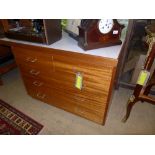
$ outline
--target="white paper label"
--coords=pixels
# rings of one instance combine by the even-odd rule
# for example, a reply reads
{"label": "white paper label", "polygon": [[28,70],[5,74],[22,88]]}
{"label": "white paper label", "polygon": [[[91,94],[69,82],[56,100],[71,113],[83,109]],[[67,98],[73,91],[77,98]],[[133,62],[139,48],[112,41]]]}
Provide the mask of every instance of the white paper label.
{"label": "white paper label", "polygon": [[118,30],[113,30],[113,34],[118,34]]}

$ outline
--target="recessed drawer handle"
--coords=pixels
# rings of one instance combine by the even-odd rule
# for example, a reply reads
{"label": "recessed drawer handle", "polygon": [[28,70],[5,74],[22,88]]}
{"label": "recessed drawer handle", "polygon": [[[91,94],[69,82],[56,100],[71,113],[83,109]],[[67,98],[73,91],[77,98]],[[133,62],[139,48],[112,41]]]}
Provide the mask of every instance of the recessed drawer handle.
{"label": "recessed drawer handle", "polygon": [[42,98],[40,99],[44,99],[46,96],[46,94],[37,93],[37,97]]}
{"label": "recessed drawer handle", "polygon": [[27,62],[32,62],[33,63],[37,61],[37,58],[33,58],[35,59],[29,57],[27,58],[26,59]]}
{"label": "recessed drawer handle", "polygon": [[35,75],[39,75],[40,73],[40,71],[37,71],[33,69],[31,71],[30,69],[30,74]]}
{"label": "recessed drawer handle", "polygon": [[79,96],[74,96],[74,99],[82,102],[86,100],[87,99],[81,98],[77,97]]}
{"label": "recessed drawer handle", "polygon": [[40,82],[34,81],[33,84],[34,85],[39,87],[43,85],[43,82]]}

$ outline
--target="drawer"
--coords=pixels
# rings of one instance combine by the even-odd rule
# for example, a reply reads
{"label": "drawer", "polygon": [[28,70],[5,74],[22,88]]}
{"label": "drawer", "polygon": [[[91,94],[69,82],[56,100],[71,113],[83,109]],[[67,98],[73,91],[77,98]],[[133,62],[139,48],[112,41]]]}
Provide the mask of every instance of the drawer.
{"label": "drawer", "polygon": [[99,102],[95,100],[93,100],[90,98],[88,98],[84,96],[85,97],[75,94],[74,94],[69,91],[68,92],[63,90],[63,92],[61,89],[61,91],[57,89],[54,89],[53,87],[53,95],[57,95],[61,97],[59,98],[62,98],[64,101],[69,102],[68,99],[70,100],[78,106],[79,106],[95,111],[99,113],[101,112],[101,113],[103,112],[105,108],[104,101],[103,102]]}
{"label": "drawer", "polygon": [[63,92],[58,91],[54,90],[52,94],[53,98],[53,105],[54,105],[65,110],[73,113],[86,118],[88,119],[96,122],[102,124],[103,122],[104,108],[99,108],[95,102],[91,102],[85,99],[86,100],[83,100],[79,98],[78,99]]}
{"label": "drawer", "polygon": [[49,92],[49,90],[45,89],[37,89],[31,88],[28,86],[26,86],[26,87],[28,94],[34,98],[35,98],[42,101],[46,103],[50,103],[49,104],[53,102],[51,95]]}
{"label": "drawer", "polygon": [[[63,91],[68,91],[76,95],[81,95],[79,96],[83,97],[100,102],[104,102],[106,103],[109,92],[112,76],[113,72],[113,68],[105,66],[106,67],[93,65],[91,62],[85,62],[81,59],[82,60],[73,60],[71,61],[72,58],[54,56],[54,71],[52,76],[54,82],[53,86],[65,90]],[[75,87],[76,77],[76,76],[79,72],[82,75],[83,79],[82,85],[82,89],[80,90]]]}
{"label": "drawer", "polygon": [[52,69],[48,67],[47,69],[47,67],[43,68],[39,68],[34,66],[24,65],[19,65],[20,70],[22,74],[23,75],[32,76],[33,78],[44,79],[48,79],[52,77],[53,73]]}
{"label": "drawer", "polygon": [[82,89],[80,89],[89,93],[97,94],[103,94],[107,95],[108,93],[106,92],[110,89],[109,88],[111,82],[112,74],[112,69],[108,69],[104,68],[103,70],[98,72],[98,74],[92,71],[91,69],[92,74],[91,74],[88,69],[87,72],[84,72],[82,68],[78,68],[77,71],[71,70],[69,71],[71,72],[67,72],[67,70],[65,69],[62,71],[57,71],[55,68],[55,71],[52,76],[53,80],[58,83],[59,83],[60,86],[66,87],[76,91],[77,89],[76,87],[75,89],[76,75],[80,73],[82,77]]}
{"label": "drawer", "polygon": [[52,89],[49,88],[49,86],[48,88],[46,84],[41,81],[32,79],[25,77],[23,78],[26,89],[29,95],[35,98],[47,103],[51,103],[52,101]]}
{"label": "drawer", "polygon": [[46,82],[39,79],[33,78],[29,76],[24,75],[23,78],[25,86],[27,86],[37,88],[41,88],[41,89],[45,87],[48,87],[48,83],[46,83]]}
{"label": "drawer", "polygon": [[83,84],[85,88],[87,88],[91,89],[91,88],[99,90],[104,89],[102,90],[107,90],[107,88],[109,85],[110,84],[112,75],[113,67],[103,66],[97,66],[91,62],[87,62],[84,58],[84,60],[76,60],[76,56],[74,59],[72,57],[68,57],[62,56],[64,57],[58,56],[54,56],[53,58],[54,72],[53,76],[55,80],[60,81],[69,86],[74,86],[77,72],[78,73],[82,73],[81,74],[83,77]]}
{"label": "drawer", "polygon": [[27,65],[35,67],[40,69],[43,70],[46,68],[47,68],[52,70],[53,64],[53,57],[51,53],[47,52],[43,52],[43,51],[41,52],[36,50],[32,50],[27,48],[13,47],[13,52],[15,56],[17,64],[20,65]]}
{"label": "drawer", "polygon": [[76,88],[74,87],[76,86],[71,87],[65,86],[62,84],[51,81],[52,82],[49,82],[51,87],[54,89],[59,90],[57,91],[61,91],[67,94],[69,94],[74,97],[77,98],[86,99],[96,102],[100,102],[102,104],[106,104],[107,102],[107,95],[102,91],[99,92],[99,89],[97,92],[94,88],[93,91],[89,91],[83,87],[81,90],[80,90]]}

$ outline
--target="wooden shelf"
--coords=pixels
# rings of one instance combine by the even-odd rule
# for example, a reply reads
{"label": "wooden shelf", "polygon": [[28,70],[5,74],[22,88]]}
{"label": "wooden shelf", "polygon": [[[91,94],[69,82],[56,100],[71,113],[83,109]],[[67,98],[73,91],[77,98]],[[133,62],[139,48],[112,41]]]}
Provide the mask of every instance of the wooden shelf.
{"label": "wooden shelf", "polygon": [[[61,39],[62,33],[61,24],[61,20],[59,19],[50,19],[44,20],[46,19],[39,20],[39,23],[37,25],[41,24],[40,25],[41,28],[38,31],[35,27],[36,30],[34,30],[34,28],[33,21],[29,19],[25,20],[20,18],[17,25],[16,22],[8,19],[9,20],[1,20],[1,22],[3,26],[6,37],[14,39],[27,41],[40,43],[47,44],[51,44]],[[41,21],[43,22],[40,23],[40,21]]]}

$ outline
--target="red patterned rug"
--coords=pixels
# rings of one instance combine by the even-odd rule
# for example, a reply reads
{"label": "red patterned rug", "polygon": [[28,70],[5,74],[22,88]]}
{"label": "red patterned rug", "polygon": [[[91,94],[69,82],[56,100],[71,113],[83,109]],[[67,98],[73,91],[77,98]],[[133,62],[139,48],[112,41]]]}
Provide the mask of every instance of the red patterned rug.
{"label": "red patterned rug", "polygon": [[38,134],[43,127],[44,126],[40,124],[31,118],[21,112],[8,104],[1,100],[0,101],[0,134],[3,135],[34,135]]}

